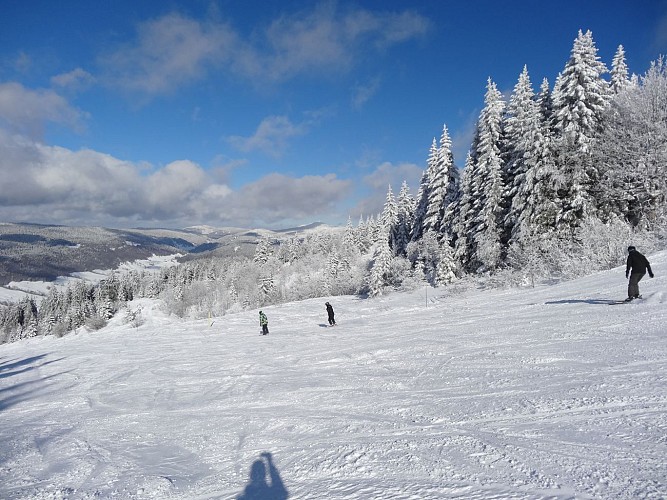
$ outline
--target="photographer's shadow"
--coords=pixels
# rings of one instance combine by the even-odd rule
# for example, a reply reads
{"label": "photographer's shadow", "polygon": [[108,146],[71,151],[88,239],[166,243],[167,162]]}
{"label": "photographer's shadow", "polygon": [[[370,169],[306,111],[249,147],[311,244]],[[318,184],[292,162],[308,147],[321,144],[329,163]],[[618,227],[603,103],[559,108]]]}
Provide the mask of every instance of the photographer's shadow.
{"label": "photographer's shadow", "polygon": [[[279,473],[273,462],[271,453],[265,452],[251,465],[249,481],[244,490],[241,494],[237,496],[237,500],[284,500],[288,498],[289,494],[283,483]],[[269,480],[267,483],[267,471]]]}

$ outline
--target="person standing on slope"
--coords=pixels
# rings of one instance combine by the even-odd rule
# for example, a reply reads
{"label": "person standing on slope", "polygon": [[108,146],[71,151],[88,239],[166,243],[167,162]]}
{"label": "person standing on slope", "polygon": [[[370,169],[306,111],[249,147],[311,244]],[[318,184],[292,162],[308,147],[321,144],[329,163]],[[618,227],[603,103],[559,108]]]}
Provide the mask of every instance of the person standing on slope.
{"label": "person standing on slope", "polygon": [[267,335],[269,334],[268,325],[268,320],[266,315],[261,311],[259,311],[259,317],[260,325],[262,328],[262,333],[263,335]]}
{"label": "person standing on slope", "polygon": [[335,326],[336,324],[334,317],[334,312],[333,308],[329,302],[326,302],[325,307],[326,305],[326,310],[328,314],[328,321],[330,326]]}
{"label": "person standing on slope", "polygon": [[626,278],[629,277],[628,294],[627,302],[640,297],[638,284],[648,270],[649,277],[653,278],[654,276],[649,262],[645,256],[636,250],[635,246],[629,246],[626,268]]}

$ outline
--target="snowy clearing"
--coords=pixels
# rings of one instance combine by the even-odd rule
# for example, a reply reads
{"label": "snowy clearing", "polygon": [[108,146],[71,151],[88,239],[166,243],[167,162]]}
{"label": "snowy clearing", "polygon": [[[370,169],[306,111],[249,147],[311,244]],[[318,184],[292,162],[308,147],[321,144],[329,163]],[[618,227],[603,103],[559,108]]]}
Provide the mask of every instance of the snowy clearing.
{"label": "snowy clearing", "polygon": [[[657,278],[640,282],[644,300],[609,307],[609,302],[626,297],[624,267],[558,285],[529,289],[456,291],[457,287],[395,294],[367,301],[356,297],[333,297],[263,308],[269,319],[270,336],[260,336],[257,311],[204,320],[181,320],[165,315],[157,302],[143,300],[130,305],[145,321],[137,328],[124,321],[123,311],[102,330],[0,345],[0,497],[4,499],[170,498],[181,499],[281,498],[412,499],[451,498],[472,499],[667,498],[667,252],[649,256]],[[328,328],[324,304],[327,299],[334,305],[338,326]],[[273,484],[262,453],[272,453]]]}

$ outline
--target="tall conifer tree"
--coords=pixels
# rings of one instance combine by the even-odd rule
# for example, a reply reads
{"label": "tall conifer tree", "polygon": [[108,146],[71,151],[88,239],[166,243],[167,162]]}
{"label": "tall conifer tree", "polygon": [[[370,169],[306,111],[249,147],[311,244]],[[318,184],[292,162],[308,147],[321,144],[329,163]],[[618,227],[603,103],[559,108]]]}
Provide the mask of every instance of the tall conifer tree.
{"label": "tall conifer tree", "polygon": [[485,99],[485,106],[478,121],[476,140],[473,144],[473,201],[474,223],[472,239],[473,243],[473,265],[476,270],[494,270],[499,264],[502,257],[501,237],[503,226],[503,162],[501,156],[501,149],[504,103],[501,93],[497,89],[496,85],[489,77]]}
{"label": "tall conifer tree", "polygon": [[609,84],[601,77],[608,70],[600,60],[590,30],[583,34],[580,30],[571,52],[571,56],[557,80],[553,95],[554,115],[554,123],[557,136],[557,162],[559,173],[559,196],[562,205],[558,218],[558,223],[561,229],[569,231],[579,226],[582,221],[595,214],[595,201],[599,172],[591,160],[590,152],[593,139],[600,130],[605,111],[610,99]]}
{"label": "tall conifer tree", "polygon": [[629,76],[629,72],[625,57],[625,53],[623,45],[619,45],[619,46],[612,61],[611,72],[611,89],[614,94],[618,94],[625,90],[632,85]]}
{"label": "tall conifer tree", "polygon": [[403,255],[405,254],[412,230],[412,222],[414,215],[415,205],[415,201],[410,192],[407,182],[403,181],[399,194],[397,204],[398,218],[398,222],[394,237],[396,246],[394,250],[397,255]]}

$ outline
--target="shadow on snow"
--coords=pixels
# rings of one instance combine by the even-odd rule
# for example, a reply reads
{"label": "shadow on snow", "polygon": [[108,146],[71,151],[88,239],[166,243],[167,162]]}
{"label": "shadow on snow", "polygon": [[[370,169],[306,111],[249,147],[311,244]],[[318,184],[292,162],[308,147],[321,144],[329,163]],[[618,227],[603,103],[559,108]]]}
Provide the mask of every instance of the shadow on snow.
{"label": "shadow on snow", "polygon": [[613,304],[622,303],[623,301],[612,299],[568,299],[566,300],[562,300],[545,302],[546,305],[563,304],[571,304],[584,303],[594,305],[609,305]]}
{"label": "shadow on snow", "polygon": [[243,492],[236,497],[237,500],[284,500],[288,498],[289,494],[283,482],[277,469],[273,463],[271,453],[265,452],[251,465],[248,484],[245,487]]}
{"label": "shadow on snow", "polygon": [[[43,383],[59,376],[67,372],[60,372],[52,375],[17,383],[0,388],[0,412],[10,407],[27,400],[43,392]],[[48,354],[35,356],[16,361],[8,361],[0,362],[0,381],[41,368],[52,363],[59,361],[64,358],[48,361],[43,360]]]}

